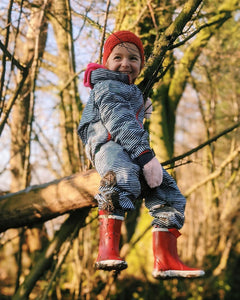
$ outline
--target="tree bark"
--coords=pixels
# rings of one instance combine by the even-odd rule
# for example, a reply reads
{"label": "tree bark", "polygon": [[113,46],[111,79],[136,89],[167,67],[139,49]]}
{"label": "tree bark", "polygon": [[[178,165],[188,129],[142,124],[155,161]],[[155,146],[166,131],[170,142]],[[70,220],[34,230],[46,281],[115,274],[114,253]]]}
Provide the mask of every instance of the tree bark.
{"label": "tree bark", "polygon": [[63,159],[62,168],[62,172],[61,176],[67,176],[84,169],[79,158],[81,156],[80,151],[81,146],[80,145],[81,141],[76,134],[79,121],[79,115],[82,107],[77,88],[77,79],[76,75],[74,56],[75,58],[72,36],[73,36],[72,29],[72,21],[69,1],[61,0],[52,1],[51,9],[52,15],[49,15],[51,23],[53,27],[55,37],[58,49],[58,58],[55,72],[59,79],[57,88],[59,92],[60,102],[60,123],[61,143],[62,161]]}
{"label": "tree bark", "polygon": [[44,184],[30,187],[16,193],[11,193],[0,197],[0,233],[10,228],[16,228],[24,226],[30,226],[34,224],[48,220],[68,212],[74,211],[81,208],[88,207],[94,207],[98,204],[94,199],[94,195],[98,192],[98,188],[100,177],[94,169],[83,173],[77,173],[71,176],[67,177]]}
{"label": "tree bark", "polygon": [[[31,140],[32,124],[34,115],[35,93],[35,83],[39,67],[39,62],[43,54],[47,37],[47,26],[48,26],[45,14],[45,9],[48,1],[40,1],[40,7],[33,7],[31,11],[31,17],[25,43],[23,45],[23,55],[22,63],[27,66],[32,60],[33,62],[29,74],[25,81],[25,83],[19,94],[19,96],[13,108],[11,126],[11,157],[10,161],[11,177],[11,192],[15,192],[28,186],[30,181],[30,166],[31,144]],[[21,72],[18,76],[22,77]]]}

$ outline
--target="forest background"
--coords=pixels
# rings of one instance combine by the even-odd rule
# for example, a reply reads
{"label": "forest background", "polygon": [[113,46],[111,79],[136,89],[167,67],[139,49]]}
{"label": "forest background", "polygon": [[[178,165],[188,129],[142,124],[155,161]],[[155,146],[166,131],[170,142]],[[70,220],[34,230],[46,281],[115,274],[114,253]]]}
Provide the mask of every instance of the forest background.
{"label": "forest background", "polygon": [[[239,129],[240,121],[240,8],[237,0],[204,1],[200,0],[141,0],[83,1],[63,0],[11,1],[2,0],[0,6],[0,154],[0,299],[193,299],[240,299],[240,246],[239,239],[240,217]],[[102,47],[105,38],[112,32],[120,29],[133,31],[142,38],[145,50],[146,64],[137,83],[145,97],[150,96],[153,102],[154,110],[151,121],[144,124],[150,133],[152,147],[165,168],[175,177],[182,192],[187,197],[186,220],[179,243],[179,253],[183,261],[206,270],[206,277],[195,280],[174,280],[158,281],[151,277],[153,261],[151,242],[151,219],[141,201],[134,213],[128,213],[123,229],[121,253],[130,266],[119,274],[94,270],[98,241],[98,224],[96,203],[93,198],[99,183],[99,177],[86,159],[83,146],[77,135],[77,127],[89,93],[82,83],[84,71],[89,62],[101,61]]]}

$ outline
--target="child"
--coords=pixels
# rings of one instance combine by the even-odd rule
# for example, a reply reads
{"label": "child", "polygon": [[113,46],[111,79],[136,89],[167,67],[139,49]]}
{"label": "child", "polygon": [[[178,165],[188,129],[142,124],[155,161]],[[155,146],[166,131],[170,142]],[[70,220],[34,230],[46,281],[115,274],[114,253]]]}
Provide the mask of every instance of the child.
{"label": "child", "polygon": [[[177,252],[177,237],[181,234],[177,231],[182,227],[184,222],[185,198],[180,192],[173,178],[162,168],[150,146],[148,133],[143,129],[143,121],[146,107],[149,114],[149,99],[144,107],[143,95],[134,83],[144,64],[144,52],[141,40],[134,33],[127,31],[118,31],[109,36],[104,45],[103,65],[89,64],[85,73],[84,84],[92,89],[90,96],[82,115],[78,130],[80,136],[84,143],[87,156],[95,167],[102,179],[100,183],[99,193],[96,197],[99,209],[100,235],[99,252],[96,264],[96,269],[113,270],[121,270],[127,268],[127,264],[119,255],[119,245],[121,226],[126,211],[135,210],[134,204],[140,196],[145,197],[145,204],[153,218],[153,241],[154,269],[152,274],[155,278],[178,277],[198,277],[204,275],[204,271],[187,267],[179,259]],[[141,192],[144,184],[144,196]]]}

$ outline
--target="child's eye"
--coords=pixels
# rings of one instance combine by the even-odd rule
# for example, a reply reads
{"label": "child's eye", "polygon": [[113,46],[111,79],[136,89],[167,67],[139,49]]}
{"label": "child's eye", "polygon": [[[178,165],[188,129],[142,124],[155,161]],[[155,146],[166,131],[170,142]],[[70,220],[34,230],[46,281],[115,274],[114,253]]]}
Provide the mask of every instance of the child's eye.
{"label": "child's eye", "polygon": [[119,56],[115,56],[114,59],[117,60],[121,59],[121,57]]}
{"label": "child's eye", "polygon": [[136,56],[132,56],[130,59],[134,61],[137,61],[138,59],[138,57]]}

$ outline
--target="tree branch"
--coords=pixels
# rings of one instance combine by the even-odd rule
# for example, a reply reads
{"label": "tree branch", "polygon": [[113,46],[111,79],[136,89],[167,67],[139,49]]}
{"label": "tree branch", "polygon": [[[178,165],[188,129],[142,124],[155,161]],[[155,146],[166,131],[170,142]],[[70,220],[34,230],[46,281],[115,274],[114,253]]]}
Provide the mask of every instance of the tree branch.
{"label": "tree branch", "polygon": [[[2,118],[0,122],[0,137],[2,133],[2,132],[7,121],[8,117],[15,102],[21,91],[28,76],[28,69],[27,67],[23,73],[22,71],[22,77],[20,82],[19,83],[14,95],[13,96],[8,102],[6,108],[4,109]],[[32,64],[32,59],[31,62]]]}
{"label": "tree branch", "polygon": [[164,35],[160,36],[160,37],[156,42],[152,54],[149,58],[144,69],[144,73],[143,75],[144,79],[140,82],[139,87],[142,91],[145,99],[148,95],[155,82],[159,72],[162,67],[163,62],[165,58],[166,53],[169,49],[169,47],[173,45],[174,41],[178,38],[180,34],[182,34],[183,29],[194,13],[202,1],[203,0],[188,0],[185,4],[181,12],[175,20],[171,24],[166,30]]}
{"label": "tree branch", "polygon": [[207,23],[201,26],[193,32],[186,38],[182,41],[176,44],[169,46],[168,50],[171,50],[179,47],[183,45],[184,44],[198,33],[205,28],[210,27],[214,25],[220,24],[220,25],[232,16],[229,13],[227,16],[226,14],[223,18],[215,20],[209,23]]}
{"label": "tree branch", "polygon": [[97,206],[97,202],[94,199],[94,195],[97,194],[100,180],[100,177],[95,170],[90,170],[84,173],[80,173],[44,184],[27,188],[16,193],[11,193],[0,197],[0,233],[10,228],[18,228],[26,225],[31,226],[37,223],[46,221],[68,212],[71,212],[84,207],[93,207]]}
{"label": "tree branch", "polygon": [[8,58],[20,71],[24,74],[28,73],[29,66],[26,67],[22,65],[21,64],[6,48],[0,39],[0,47],[1,49]]}
{"label": "tree branch", "polygon": [[100,49],[98,62],[100,63],[98,64],[101,64],[102,58],[102,53],[105,37],[107,23],[108,17],[111,1],[112,0],[108,0],[107,3],[106,11],[105,13],[105,17],[103,29],[101,40]]}
{"label": "tree branch", "polygon": [[215,136],[203,143],[192,149],[191,150],[169,160],[161,163],[164,166],[172,164],[175,162],[180,160],[196,152],[215,141],[221,137],[232,131],[240,126],[240,121],[232,126],[224,130]]}

